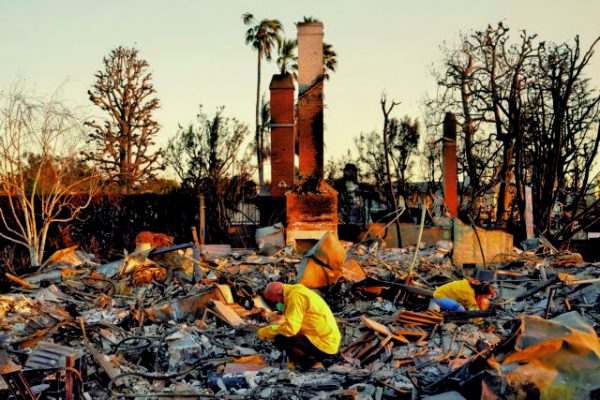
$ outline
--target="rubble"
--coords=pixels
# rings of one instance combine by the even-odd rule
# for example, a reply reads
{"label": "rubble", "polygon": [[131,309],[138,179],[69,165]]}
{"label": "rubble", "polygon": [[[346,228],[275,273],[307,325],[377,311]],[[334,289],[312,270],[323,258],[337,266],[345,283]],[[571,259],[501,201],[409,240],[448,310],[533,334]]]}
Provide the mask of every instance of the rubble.
{"label": "rubble", "polygon": [[[600,270],[597,265],[584,262],[578,254],[561,253],[543,244],[530,251],[514,251],[481,270],[453,264],[452,242],[440,241],[433,247],[382,248],[379,242],[355,243],[340,242],[329,232],[304,256],[283,245],[279,238],[259,255],[250,250],[190,243],[175,245],[166,236],[143,234],[133,253],[101,266],[90,256],[71,248],[58,253],[38,271],[27,276],[11,276],[11,288],[0,297],[0,398],[33,400],[42,392],[49,398],[82,399],[122,398],[283,398],[294,399],[489,398],[593,398],[600,393]],[[339,355],[327,360],[322,370],[287,370],[284,354],[267,342],[258,341],[255,330],[279,317],[259,295],[268,282],[303,282],[319,290],[334,312],[343,335]],[[491,281],[498,291],[490,310],[455,313],[427,310],[434,289],[445,282],[475,275]]]}
{"label": "rubble", "polygon": [[272,226],[263,228],[258,228],[255,234],[257,246],[259,252],[268,256],[273,255],[283,248],[285,244],[283,224],[279,223]]}
{"label": "rubble", "polygon": [[365,274],[357,261],[352,258],[348,258],[345,250],[342,245],[331,232],[326,232],[322,237],[304,256],[300,264],[298,272],[298,281],[308,287],[314,289],[329,287],[338,282],[341,277],[353,282],[359,282],[365,279]]}

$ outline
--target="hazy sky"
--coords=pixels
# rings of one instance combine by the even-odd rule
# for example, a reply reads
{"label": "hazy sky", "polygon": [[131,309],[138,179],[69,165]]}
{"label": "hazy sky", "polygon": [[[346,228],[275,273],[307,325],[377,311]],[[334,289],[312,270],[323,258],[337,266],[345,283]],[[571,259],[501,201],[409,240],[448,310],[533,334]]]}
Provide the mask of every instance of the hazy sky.
{"label": "hazy sky", "polygon": [[[67,0],[58,1],[0,0],[0,90],[5,89],[17,79],[23,79],[39,94],[49,94],[66,81],[61,97],[73,105],[86,107],[87,114],[100,114],[89,103],[86,92],[94,81],[94,73],[101,68],[102,57],[118,45],[135,46],[149,63],[162,106],[156,117],[162,126],[158,143],[163,144],[176,133],[178,123],[186,124],[194,119],[200,103],[211,113],[220,105],[226,106],[226,113],[253,126],[256,83],[256,53],[243,43],[242,13],[251,11],[256,17],[280,18],[288,38],[296,37],[295,23],[305,16],[313,16],[325,22],[325,41],[332,43],[338,55],[338,70],[325,87],[326,157],[338,157],[353,147],[352,137],[381,127],[381,113],[378,101],[383,91],[402,104],[396,108],[395,115],[421,116],[419,104],[426,93],[435,93],[435,85],[430,70],[440,62],[439,46],[444,42],[454,43],[460,33],[503,21],[515,34],[522,29],[537,33],[542,40],[561,42],[570,40],[579,33],[584,48],[600,33],[600,0],[510,0],[328,1],[324,0],[276,1],[107,0],[99,1]],[[600,54],[596,54],[588,73],[596,87],[600,87]],[[271,75],[277,70],[273,64],[263,67],[263,88],[267,90]]]}

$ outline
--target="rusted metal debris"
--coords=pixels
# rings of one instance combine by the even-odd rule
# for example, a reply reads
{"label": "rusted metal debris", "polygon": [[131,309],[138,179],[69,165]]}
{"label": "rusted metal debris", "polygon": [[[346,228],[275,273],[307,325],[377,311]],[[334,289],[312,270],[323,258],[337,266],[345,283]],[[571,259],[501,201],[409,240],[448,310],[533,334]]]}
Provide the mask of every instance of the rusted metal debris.
{"label": "rusted metal debris", "polygon": [[[91,256],[72,248],[59,252],[34,275],[8,277],[13,287],[0,296],[0,398],[17,399],[57,398],[76,399],[181,397],[186,398],[390,399],[395,398],[417,399],[427,396],[519,398],[558,392],[562,398],[599,396],[600,352],[598,338],[600,307],[600,265],[585,263],[578,254],[561,253],[538,240],[539,247],[525,252],[515,250],[487,264],[487,272],[453,264],[452,246],[441,245],[425,248],[382,249],[376,241],[370,245],[339,242],[333,234],[323,238],[305,256],[281,245],[279,229],[266,232],[264,254],[219,245],[173,244],[167,236],[144,233],[133,252],[108,264],[98,265]],[[256,337],[257,328],[281,317],[259,296],[266,283],[274,281],[303,282],[318,289],[334,311],[344,338],[339,355],[326,361],[324,370],[288,370],[282,353]],[[455,313],[427,310],[435,287],[450,281],[476,275],[493,283],[497,293],[490,310]],[[539,375],[536,365],[544,365],[568,384]],[[569,344],[569,351],[548,350],[561,341]],[[566,370],[562,365],[567,363],[576,369]],[[410,274],[411,260],[417,260]]]}

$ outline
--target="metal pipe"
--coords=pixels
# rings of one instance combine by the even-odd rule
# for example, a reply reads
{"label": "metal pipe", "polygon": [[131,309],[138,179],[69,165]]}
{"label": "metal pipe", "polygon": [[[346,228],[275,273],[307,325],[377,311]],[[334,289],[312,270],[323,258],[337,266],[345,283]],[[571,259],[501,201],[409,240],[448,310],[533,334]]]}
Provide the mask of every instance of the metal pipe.
{"label": "metal pipe", "polygon": [[552,303],[553,298],[555,293],[557,289],[557,287],[552,287],[548,296],[548,299],[546,307],[544,319],[548,319]]}
{"label": "metal pipe", "polygon": [[66,363],[65,378],[65,400],[74,400],[73,395],[73,377],[74,359],[73,355],[67,355],[65,363]]}
{"label": "metal pipe", "polygon": [[582,284],[594,283],[598,283],[600,282],[600,278],[594,278],[592,279],[575,280],[569,281],[564,282],[565,285],[570,286]]}

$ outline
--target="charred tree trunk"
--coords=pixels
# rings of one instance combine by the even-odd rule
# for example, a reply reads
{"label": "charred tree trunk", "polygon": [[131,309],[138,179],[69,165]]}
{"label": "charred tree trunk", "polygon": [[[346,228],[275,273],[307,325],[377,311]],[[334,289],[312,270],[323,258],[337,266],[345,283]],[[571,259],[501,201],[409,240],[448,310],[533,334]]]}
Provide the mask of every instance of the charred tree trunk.
{"label": "charred tree trunk", "polygon": [[386,172],[389,194],[389,198],[392,204],[390,208],[394,210],[394,218],[396,218],[396,223],[395,223],[398,242],[398,247],[402,247],[402,244],[400,228],[400,224],[398,216],[398,205],[392,181],[392,175],[390,167],[390,150],[388,133],[389,123],[389,116],[394,107],[400,104],[392,101],[389,107],[387,105],[387,100],[384,94],[381,100],[381,106],[384,117],[383,131],[384,147],[385,156]]}

